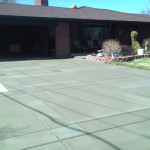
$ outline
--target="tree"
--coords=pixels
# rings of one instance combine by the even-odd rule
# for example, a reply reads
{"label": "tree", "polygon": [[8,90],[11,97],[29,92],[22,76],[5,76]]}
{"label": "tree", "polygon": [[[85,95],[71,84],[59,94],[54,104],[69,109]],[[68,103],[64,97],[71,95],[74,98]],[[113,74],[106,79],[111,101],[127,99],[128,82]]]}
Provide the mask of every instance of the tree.
{"label": "tree", "polygon": [[1,0],[2,3],[15,3],[15,0]]}
{"label": "tree", "polygon": [[146,8],[141,11],[141,14],[145,14],[150,15],[150,5],[149,7],[150,3],[150,0],[149,0],[148,5],[147,3]]}

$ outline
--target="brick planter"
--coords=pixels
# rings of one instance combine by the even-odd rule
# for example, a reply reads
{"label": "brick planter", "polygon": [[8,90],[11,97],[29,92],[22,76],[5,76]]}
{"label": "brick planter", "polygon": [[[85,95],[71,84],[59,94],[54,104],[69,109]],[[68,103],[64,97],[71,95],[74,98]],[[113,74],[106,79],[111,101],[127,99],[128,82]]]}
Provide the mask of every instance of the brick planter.
{"label": "brick planter", "polygon": [[86,59],[89,60],[95,61],[98,62],[104,62],[104,63],[112,61],[127,61],[125,62],[130,61],[136,59],[144,58],[149,57],[150,57],[150,54],[146,54],[142,55],[137,55],[122,57],[118,57],[114,58],[108,57],[98,57],[95,55],[87,55]]}

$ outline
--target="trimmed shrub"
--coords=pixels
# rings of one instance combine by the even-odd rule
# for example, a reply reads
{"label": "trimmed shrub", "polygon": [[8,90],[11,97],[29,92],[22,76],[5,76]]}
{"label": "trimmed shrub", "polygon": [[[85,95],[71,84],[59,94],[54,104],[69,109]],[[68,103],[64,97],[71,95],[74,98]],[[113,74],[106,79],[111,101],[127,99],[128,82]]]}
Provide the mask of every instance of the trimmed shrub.
{"label": "trimmed shrub", "polygon": [[132,31],[131,34],[131,40],[133,51],[136,55],[139,48],[140,50],[141,48],[141,47],[138,41],[138,32],[136,31]]}
{"label": "trimmed shrub", "polygon": [[145,46],[147,40],[148,42],[148,51],[150,51],[150,38],[146,38],[148,39],[144,39],[142,43],[142,48],[145,49]]}
{"label": "trimmed shrub", "polygon": [[110,40],[106,40],[104,43],[103,41],[102,49],[105,56],[110,56],[112,51],[113,52],[114,52],[119,54],[121,50],[121,45],[119,41],[115,39],[109,39]]}
{"label": "trimmed shrub", "polygon": [[122,45],[121,48],[121,54],[122,56],[126,56],[133,55],[133,48],[127,45]]}

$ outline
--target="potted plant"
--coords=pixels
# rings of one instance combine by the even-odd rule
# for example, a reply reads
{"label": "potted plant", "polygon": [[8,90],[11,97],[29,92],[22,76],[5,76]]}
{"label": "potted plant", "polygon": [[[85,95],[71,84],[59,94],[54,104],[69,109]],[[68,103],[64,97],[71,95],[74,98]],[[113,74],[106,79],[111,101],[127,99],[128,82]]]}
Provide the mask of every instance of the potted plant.
{"label": "potted plant", "polygon": [[97,53],[97,57],[103,57],[104,55],[102,50],[97,50],[98,54]]}

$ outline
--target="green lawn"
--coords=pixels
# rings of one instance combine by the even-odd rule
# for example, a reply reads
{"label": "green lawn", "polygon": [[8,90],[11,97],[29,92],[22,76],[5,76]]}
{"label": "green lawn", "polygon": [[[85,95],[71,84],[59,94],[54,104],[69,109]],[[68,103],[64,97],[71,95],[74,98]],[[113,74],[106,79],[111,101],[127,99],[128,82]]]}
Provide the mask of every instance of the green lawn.
{"label": "green lawn", "polygon": [[109,63],[113,64],[120,65],[124,66],[137,68],[141,69],[150,70],[150,58],[143,58],[141,59],[134,59],[133,61],[125,62],[115,61]]}

